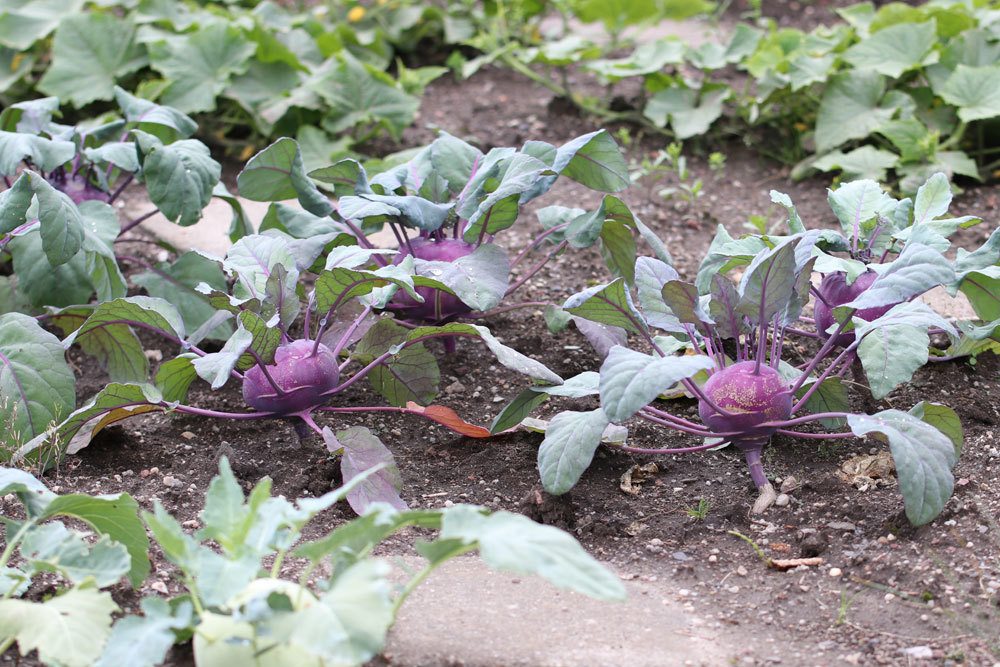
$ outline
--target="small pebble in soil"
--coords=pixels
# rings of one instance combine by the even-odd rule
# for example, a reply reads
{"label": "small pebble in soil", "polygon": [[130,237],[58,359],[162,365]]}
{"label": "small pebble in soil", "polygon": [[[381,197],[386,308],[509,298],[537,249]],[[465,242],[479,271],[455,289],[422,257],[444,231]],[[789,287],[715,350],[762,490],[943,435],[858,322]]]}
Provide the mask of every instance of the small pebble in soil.
{"label": "small pebble in soil", "polygon": [[842,575],[842,571],[840,568],[832,567],[828,572],[829,576],[832,577],[839,577]]}
{"label": "small pebble in soil", "polygon": [[831,521],[826,526],[832,530],[847,532],[853,532],[856,528],[855,524],[845,521]]}
{"label": "small pebble in soil", "polygon": [[790,496],[785,493],[781,493],[776,497],[775,501],[775,505],[779,507],[784,507],[790,505]]}
{"label": "small pebble in soil", "polygon": [[928,646],[923,645],[900,649],[900,652],[909,658],[916,659],[931,659],[933,656],[933,650]]}
{"label": "small pebble in soil", "polygon": [[744,566],[740,565],[737,569],[737,574],[740,576],[747,576],[748,572],[746,568]]}

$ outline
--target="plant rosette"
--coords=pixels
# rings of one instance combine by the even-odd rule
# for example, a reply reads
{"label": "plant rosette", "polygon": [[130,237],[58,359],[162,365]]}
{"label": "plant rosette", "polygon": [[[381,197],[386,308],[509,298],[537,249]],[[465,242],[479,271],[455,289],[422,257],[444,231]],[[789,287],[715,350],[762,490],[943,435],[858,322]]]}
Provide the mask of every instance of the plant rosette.
{"label": "plant rosette", "polygon": [[[488,437],[489,430],[467,423],[447,407],[430,404],[438,392],[440,373],[435,357],[424,346],[431,338],[468,337],[482,341],[502,365],[542,382],[562,382],[550,369],[499,342],[484,326],[460,323],[406,329],[390,318],[375,316],[401,290],[419,303],[411,259],[372,269],[372,259],[393,251],[364,250],[355,246],[337,247],[320,260],[323,244],[300,244],[277,232],[241,238],[222,259],[199,256],[226,275],[222,290],[204,282],[198,288],[214,309],[210,318],[190,334],[178,309],[163,299],[145,296],[124,297],[98,304],[52,310],[46,321],[67,335],[61,342],[30,317],[14,313],[0,316],[0,357],[13,372],[2,375],[5,396],[13,396],[14,403],[0,407],[6,425],[5,458],[30,460],[44,466],[54,464],[66,453],[80,451],[100,429],[130,417],[154,411],[236,420],[292,419],[301,437],[312,430],[321,436],[331,454],[340,457],[345,481],[383,462],[386,468],[352,491],[347,498],[359,513],[378,500],[405,507],[399,496],[400,477],[389,450],[366,428],[350,428],[336,433],[315,423],[315,414],[378,411],[422,416],[469,437]],[[73,377],[65,361],[64,350],[74,344],[105,366],[112,382],[82,407],[74,411]],[[221,412],[186,403],[190,385],[200,378],[217,391],[230,381],[240,382],[248,412]],[[161,363],[150,381],[150,364],[137,331],[153,333],[179,352]],[[349,388],[365,378],[389,405],[344,405]],[[233,332],[218,351],[210,352],[199,347],[207,334],[228,322]],[[323,268],[307,286],[301,275],[319,261]]]}
{"label": "plant rosette", "polygon": [[[564,493],[576,484],[601,444],[625,452],[656,455],[709,451],[731,443],[742,451],[759,495],[753,510],[760,513],[773,503],[776,495],[764,471],[761,453],[775,433],[809,441],[874,436],[888,444],[896,465],[907,518],[917,525],[929,522],[942,510],[954,486],[952,471],[962,447],[962,427],[955,412],[942,404],[920,403],[908,412],[892,409],[871,415],[851,413],[842,376],[850,366],[851,353],[867,347],[878,347],[897,360],[883,379],[891,387],[905,381],[926,358],[929,328],[957,338],[956,327],[922,303],[908,300],[919,292],[921,285],[894,280],[889,273],[878,278],[896,289],[868,291],[901,301],[870,322],[856,316],[858,308],[849,304],[837,308],[838,327],[809,360],[797,368],[782,360],[786,329],[797,321],[809,298],[816,257],[812,252],[822,233],[808,231],[787,237],[753,255],[738,284],[719,271],[712,276],[709,294],[700,295],[695,284],[682,281],[673,267],[647,256],[636,261],[635,298],[623,279],[590,288],[566,300],[565,311],[604,325],[617,326],[642,339],[653,352],[649,354],[620,345],[611,347],[598,373],[587,372],[554,387],[531,387],[505,409],[494,424],[496,429],[517,422],[550,396],[599,396],[600,407],[589,412],[560,412],[548,423],[537,460],[544,488],[555,494]],[[620,426],[632,417],[703,439],[703,444],[677,448],[648,449],[628,445]],[[697,400],[700,423],[676,416],[655,405],[659,396],[686,393]],[[837,337],[850,327],[855,337],[843,350],[836,347]],[[804,432],[795,428],[812,422],[832,431]]]}

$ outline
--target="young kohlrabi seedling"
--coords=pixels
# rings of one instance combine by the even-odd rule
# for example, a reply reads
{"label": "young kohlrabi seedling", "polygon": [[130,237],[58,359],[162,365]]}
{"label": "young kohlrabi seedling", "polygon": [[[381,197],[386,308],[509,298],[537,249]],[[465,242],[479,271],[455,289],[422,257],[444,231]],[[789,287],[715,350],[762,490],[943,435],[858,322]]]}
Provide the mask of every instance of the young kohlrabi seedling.
{"label": "young kohlrabi seedling", "polygon": [[[188,117],[173,109],[133,96],[119,88],[114,89],[121,116],[110,115],[71,126],[58,123],[59,101],[53,97],[10,105],[0,115],[0,172],[8,188],[0,194],[0,268],[10,263],[13,276],[0,276],[0,312],[86,303],[96,294],[98,302],[125,296],[126,286],[119,260],[151,271],[136,278],[147,287],[158,279],[158,269],[142,258],[122,255],[120,243],[139,240],[128,232],[158,213],[184,227],[200,221],[203,209],[214,195],[227,201],[236,210],[231,235],[234,240],[252,231],[235,200],[219,182],[221,169],[202,142],[189,138],[198,126]],[[148,211],[122,222],[114,205],[133,181],[141,182],[153,206]]]}
{"label": "young kohlrabi seedling", "polygon": [[[927,337],[909,328],[886,329],[854,348],[850,356],[859,358],[875,398],[881,398],[901,383],[909,381],[913,372],[927,361],[943,361],[998,348],[991,336],[998,336],[1000,315],[995,289],[991,291],[991,273],[995,275],[1000,239],[992,238],[976,254],[959,250],[959,261],[951,261],[944,255],[951,250],[950,235],[982,221],[976,216],[946,217],[953,194],[946,175],[937,173],[918,189],[915,198],[898,200],[885,193],[876,181],[864,180],[847,183],[829,192],[829,202],[842,231],[822,230],[814,246],[815,270],[824,277],[809,289],[814,299],[814,318],[800,317],[807,325],[815,325],[815,333],[790,325],[787,332],[827,340],[838,328],[837,309],[848,306],[854,309],[853,317],[871,323],[899,304],[909,302],[937,287],[966,294],[981,321],[955,323],[963,334],[946,350],[928,349]],[[713,275],[749,265],[756,254],[786,237],[757,235],[734,239],[721,227],[698,273],[697,283],[700,293],[708,293]],[[805,232],[804,224],[788,196],[772,190],[772,200],[787,209],[789,231],[794,234]],[[833,342],[838,347],[850,346],[856,336],[849,326],[835,335]],[[905,347],[906,361],[885,356]],[[930,327],[930,334],[944,334],[942,328]]]}
{"label": "young kohlrabi seedling", "polygon": [[[810,360],[796,368],[781,360],[785,335],[808,301],[820,232],[803,232],[781,240],[755,254],[736,285],[720,271],[711,276],[710,293],[701,297],[695,284],[683,282],[673,268],[654,258],[639,258],[635,267],[638,307],[622,278],[572,296],[563,306],[571,314],[638,334],[653,351],[651,355],[616,344],[608,352],[599,373],[585,373],[556,387],[536,387],[522,395],[500,416],[512,422],[550,395],[579,396],[599,394],[601,406],[589,412],[562,412],[549,422],[537,461],[544,486],[552,493],[565,493],[578,481],[601,441],[623,451],[646,454],[673,454],[713,449],[729,443],[742,450],[760,496],[753,511],[763,511],[776,497],[762,466],[762,451],[774,434],[817,440],[861,437],[875,432],[888,442],[897,468],[907,516],[916,525],[933,520],[949,498],[953,485],[952,469],[963,442],[958,417],[949,407],[921,402],[909,412],[891,409],[872,415],[850,413],[841,375],[849,368],[851,355],[862,346],[877,347],[897,365],[911,367],[926,355],[927,330],[935,327],[954,337],[956,328],[924,304],[908,300],[922,290],[921,284],[887,271],[871,287],[870,294],[886,293],[899,302],[871,322],[856,316],[861,306],[841,305],[834,310],[839,324]],[[706,440],[703,444],[680,448],[648,449],[629,446],[607,434],[608,428],[634,417]],[[697,399],[700,423],[676,416],[653,405],[659,396],[678,387]],[[796,427],[815,422],[827,428],[848,427],[848,431],[800,432]],[[853,331],[854,339],[840,351],[836,343],[844,332]],[[900,345],[899,337],[921,340],[922,347]],[[655,336],[652,329],[660,329],[671,335]]]}
{"label": "young kohlrabi seedling", "polygon": [[[26,508],[27,520],[4,517],[10,538],[0,561],[0,654],[16,643],[22,656],[36,649],[42,664],[66,667],[151,667],[162,664],[173,644],[192,641],[196,667],[361,665],[379,654],[402,603],[432,571],[451,558],[476,551],[492,569],[544,577],[554,585],[603,600],[622,600],[626,592],[618,577],[588,555],[569,534],[508,512],[489,513],[477,506],[459,505],[444,509],[400,510],[385,504],[374,505],[370,512],[310,541],[302,541],[302,530],[320,513],[346,497],[379,470],[373,469],[321,497],[290,501],[271,493],[271,480],[265,477],[246,496],[224,456],[206,493],[198,531],[190,535],[159,502],[141,516],[172,570],[182,593],[170,599],[147,597],[141,601],[142,614],[128,614],[111,623],[119,607],[97,586],[110,586],[127,573],[134,586],[140,585],[149,571],[148,540],[135,503],[127,494],[97,498],[79,494],[57,496],[25,471],[0,468],[0,495],[16,493]],[[390,563],[370,555],[381,542],[410,525],[435,532],[435,539],[415,544],[426,563],[398,588],[390,577]],[[33,574],[55,571],[74,584],[45,602],[18,599]],[[101,539],[89,545],[81,533],[49,519],[63,514],[90,523]],[[16,550],[20,556],[18,567],[9,567]]]}
{"label": "young kohlrabi seedling", "polygon": [[[542,381],[561,382],[553,371],[497,341],[485,327],[461,323],[405,329],[389,318],[374,317],[401,290],[419,302],[412,275],[412,259],[373,270],[365,268],[381,252],[341,246],[329,252],[309,291],[299,278],[324,251],[324,242],[300,243],[279,233],[248,236],[234,244],[224,259],[214,260],[233,286],[221,290],[205,283],[199,287],[216,311],[199,329],[189,334],[179,310],[161,298],[138,296],[52,311],[47,320],[67,334],[62,345],[31,318],[17,314],[0,315],[0,331],[11,330],[0,346],[0,360],[11,360],[0,377],[12,404],[0,407],[0,415],[14,427],[5,434],[6,455],[50,465],[67,451],[79,451],[102,427],[148,411],[181,413],[221,419],[292,419],[301,437],[311,429],[321,436],[332,454],[340,456],[345,481],[382,461],[392,463],[390,451],[368,429],[354,428],[336,433],[315,423],[315,414],[378,411],[420,415],[468,436],[486,437],[489,431],[464,422],[447,407],[428,405],[437,394],[440,373],[436,361],[422,343],[433,338],[464,336],[481,339],[503,365]],[[73,412],[72,376],[64,365],[62,348],[75,344],[106,366],[112,382],[83,407]],[[199,377],[217,391],[232,379],[240,383],[248,412],[222,412],[186,403],[189,386]],[[351,505],[361,513],[375,499],[401,506],[398,469],[390,465],[349,494]],[[180,353],[159,365],[153,382],[149,383],[149,363],[137,331],[149,332],[178,347]],[[366,377],[390,406],[344,405],[348,388]],[[229,321],[236,328],[219,352],[208,352],[198,346],[208,332]]]}
{"label": "young kohlrabi seedling", "polygon": [[[375,255],[383,265],[413,259],[416,271],[414,280],[420,300],[402,291],[385,306],[409,326],[478,318],[515,308],[544,305],[537,302],[506,303],[511,296],[567,246],[582,248],[600,242],[610,267],[617,272],[631,272],[635,256],[635,232],[652,239],[652,234],[616,197],[606,196],[598,211],[552,206],[537,212],[543,228],[513,260],[495,238],[518,222],[521,206],[548,192],[561,174],[596,191],[615,192],[629,186],[626,163],[612,137],[604,130],[578,137],[559,148],[540,141],[528,141],[521,149],[495,148],[486,153],[446,132],[407,161],[371,177],[360,163],[349,159],[307,175],[330,188],[337,199],[336,210],[321,197],[301,167],[301,159],[291,140],[281,140],[250,161],[239,180],[242,195],[268,201],[297,197],[305,209],[316,215],[332,216],[353,230],[361,247],[374,248],[368,236],[387,227],[394,235],[399,252],[393,259]],[[543,257],[514,279],[511,274],[533,251],[548,245]],[[289,175],[285,178],[275,175],[275,167]]]}

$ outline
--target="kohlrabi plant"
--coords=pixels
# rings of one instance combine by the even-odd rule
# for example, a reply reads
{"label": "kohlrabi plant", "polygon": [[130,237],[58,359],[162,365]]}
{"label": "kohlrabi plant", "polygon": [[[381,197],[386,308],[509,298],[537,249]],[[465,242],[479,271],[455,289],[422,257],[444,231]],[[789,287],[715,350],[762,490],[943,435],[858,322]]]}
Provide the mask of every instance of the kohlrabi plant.
{"label": "kohlrabi plant", "polygon": [[[953,196],[947,177],[939,172],[918,188],[914,198],[894,199],[873,180],[854,181],[829,191],[829,204],[842,230],[821,230],[813,248],[815,271],[823,277],[809,288],[814,300],[813,317],[800,316],[800,320],[816,332],[789,324],[788,333],[826,340],[832,336],[835,347],[852,347],[849,356],[859,358],[875,398],[881,398],[901,383],[909,381],[913,372],[927,361],[949,360],[996,348],[991,336],[996,336],[1000,318],[995,290],[990,290],[989,275],[997,261],[997,238],[993,238],[978,252],[959,251],[959,262],[948,259],[952,246],[949,236],[983,221],[977,216],[946,217]],[[854,308],[853,317],[871,323],[899,305],[916,299],[936,287],[965,294],[981,321],[953,322],[962,333],[946,351],[930,347],[926,334],[944,334],[943,330],[933,326],[925,334],[910,328],[888,329],[854,347],[856,336],[851,327],[839,329],[836,314],[841,307]],[[698,273],[697,284],[700,294],[710,292],[712,276],[749,265],[757,254],[787,237],[760,234],[733,239],[721,226]],[[787,209],[789,231],[794,234],[807,230],[789,196],[772,190],[771,200]],[[905,355],[905,360],[886,355]]]}
{"label": "kohlrabi plant", "polygon": [[[873,415],[851,413],[842,377],[859,347],[871,348],[889,361],[885,370],[888,382],[925,361],[928,330],[934,327],[951,336],[957,335],[954,326],[921,302],[909,301],[924,288],[909,272],[889,271],[879,275],[866,294],[883,295],[873,302],[836,306],[834,315],[837,325],[811,358],[796,367],[781,359],[786,335],[809,300],[820,232],[803,232],[769,243],[752,257],[737,284],[719,270],[710,277],[708,294],[701,296],[696,285],[682,281],[674,269],[657,259],[641,257],[635,265],[635,299],[623,279],[590,288],[568,299],[563,308],[573,315],[626,330],[641,339],[652,353],[612,345],[598,373],[584,373],[556,387],[535,387],[519,396],[501,415],[501,422],[515,422],[550,395],[575,396],[600,395],[600,407],[588,412],[562,412],[549,421],[537,460],[543,484],[551,493],[565,493],[577,482],[602,442],[621,451],[650,455],[696,452],[731,444],[743,451],[753,481],[760,494],[753,510],[762,512],[776,496],[762,465],[762,451],[775,433],[805,441],[863,437],[871,433],[889,444],[897,469],[907,517],[917,525],[933,520],[950,497],[953,485],[952,471],[961,449],[962,431],[957,415],[946,406],[922,402],[908,412],[889,408]],[[688,447],[643,448],[626,445],[619,425],[633,417],[704,440]],[[680,389],[697,400],[700,423],[676,416],[655,404],[660,395]],[[886,307],[884,300],[896,303],[870,322],[856,315],[864,307]],[[842,334],[850,331],[854,337],[842,350],[837,344]],[[812,423],[830,430],[803,432],[797,427]]]}
{"label": "kohlrabi plant", "polygon": [[[597,211],[554,206],[537,211],[542,227],[513,259],[497,239],[499,234],[517,224],[522,206],[546,193],[561,175],[597,191],[614,192],[629,186],[626,162],[612,137],[603,130],[579,137],[560,147],[532,140],[519,149],[495,148],[486,153],[446,132],[407,161],[370,177],[362,165],[350,159],[309,173],[309,177],[331,188],[337,200],[335,210],[306,176],[292,140],[280,140],[250,161],[239,178],[240,194],[255,199],[274,201],[295,197],[310,214],[337,219],[354,232],[361,247],[374,248],[368,236],[387,227],[393,234],[399,251],[394,257],[374,256],[383,265],[413,260],[416,271],[415,283],[420,300],[402,290],[384,306],[409,326],[478,318],[496,312],[540,304],[536,302],[510,303],[506,301],[553,257],[568,247],[581,248],[600,243],[608,263],[617,273],[630,273],[635,259],[635,235],[656,238],[616,197],[606,196]],[[520,268],[538,248],[544,255],[529,267]]]}
{"label": "kohlrabi plant", "polygon": [[[369,513],[305,542],[302,530],[318,515],[346,497],[378,470],[369,471],[324,496],[294,500],[272,495],[270,478],[261,479],[246,496],[223,456],[219,473],[208,486],[197,532],[190,533],[158,502],[139,519],[137,504],[128,495],[93,497],[81,494],[57,495],[25,471],[0,468],[0,496],[14,493],[24,506],[25,518],[2,517],[7,529],[7,546],[0,559],[0,654],[15,644],[23,656],[36,649],[41,664],[64,667],[152,667],[163,663],[172,645],[191,641],[196,667],[362,665],[381,652],[398,610],[412,591],[441,564],[454,557],[476,551],[492,569],[543,577],[556,586],[604,600],[624,599],[625,591],[618,577],[588,555],[569,534],[509,512],[490,513],[476,506],[458,505],[444,509],[401,510],[384,504],[373,505]],[[180,594],[169,599],[152,595],[141,600],[141,613],[114,618],[119,609],[106,588],[126,576],[137,588],[149,572],[147,528],[162,551]],[[434,532],[435,538],[414,545],[426,562],[398,587],[388,560],[371,557],[379,543],[410,525]],[[56,572],[71,585],[42,601],[20,598],[34,574]],[[98,540],[88,543],[83,533],[52,519],[63,515],[89,524]]]}
{"label": "kohlrabi plant", "polygon": [[[141,99],[118,88],[114,89],[120,115],[111,114],[72,126],[58,123],[59,103],[55,97],[10,105],[0,115],[0,172],[7,187],[0,195],[0,274],[0,292],[0,312],[86,303],[96,294],[98,302],[125,296],[127,285],[118,262],[149,270],[136,278],[154,292],[164,284],[163,272],[143,258],[123,254],[121,243],[141,239],[130,232],[157,213],[185,227],[200,221],[203,209],[214,195],[228,201],[236,212],[231,234],[234,239],[252,231],[236,201],[219,182],[221,169],[202,142],[189,138],[198,126],[188,117],[172,108]],[[131,218],[121,220],[115,205],[131,183],[141,182],[152,206]],[[176,283],[178,276],[166,275]]]}
{"label": "kohlrabi plant", "polygon": [[[378,411],[420,415],[467,435],[484,437],[489,431],[464,422],[448,407],[428,405],[437,394],[440,373],[436,360],[423,343],[434,338],[472,337],[481,340],[503,365],[542,381],[561,382],[550,369],[502,344],[485,327],[469,324],[404,328],[389,317],[374,316],[402,290],[418,303],[423,299],[414,286],[412,258],[370,271],[371,258],[394,251],[373,251],[351,246],[333,248],[308,288],[299,278],[324,252],[324,239],[304,244],[278,232],[244,237],[232,246],[225,258],[205,259],[228,277],[221,288],[205,283],[198,288],[215,310],[204,324],[189,334],[179,310],[165,299],[145,296],[122,297],[98,304],[51,310],[44,320],[67,336],[62,343],[30,317],[15,313],[0,316],[0,380],[3,384],[4,457],[52,464],[67,451],[77,451],[106,425],[154,410],[222,419],[291,419],[302,437],[311,430],[320,435],[333,455],[340,455],[345,481],[383,460],[391,464],[391,452],[364,427],[336,432],[316,424],[315,414]],[[104,365],[112,382],[83,407],[74,411],[73,380],[63,358],[63,347],[77,345]],[[217,391],[230,381],[240,382],[247,412],[222,412],[187,404],[188,388],[199,377]],[[382,500],[401,506],[398,469],[391,465],[352,492],[347,498],[360,513],[371,501]],[[138,332],[154,335],[178,353],[161,362],[151,383],[149,361]],[[350,387],[366,377],[390,406],[350,405],[345,400]],[[207,334],[227,322],[235,329],[219,351],[210,352],[199,347]]]}

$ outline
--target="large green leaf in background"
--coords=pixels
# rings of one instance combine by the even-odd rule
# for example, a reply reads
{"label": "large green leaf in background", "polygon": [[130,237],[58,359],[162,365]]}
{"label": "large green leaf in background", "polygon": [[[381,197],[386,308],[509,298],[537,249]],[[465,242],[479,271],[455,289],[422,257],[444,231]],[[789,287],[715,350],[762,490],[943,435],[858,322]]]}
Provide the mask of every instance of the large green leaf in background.
{"label": "large green leaf in background", "polygon": [[939,93],[944,100],[959,107],[958,114],[962,121],[967,122],[1000,116],[1000,65],[993,65],[978,67],[959,65],[954,72],[947,80]]}
{"label": "large green leaf in background", "polygon": [[157,137],[135,129],[136,143],[143,156],[143,175],[150,199],[167,219],[184,226],[193,225],[201,219],[202,211],[210,202],[213,191],[221,176],[221,165],[212,159],[208,148],[199,141],[190,139],[181,140],[165,145]]}
{"label": "large green leaf in background", "polygon": [[92,12],[83,14],[66,16],[59,25],[53,41],[52,63],[38,85],[40,90],[79,107],[94,100],[111,99],[116,81],[146,64],[146,58],[142,49],[134,42],[136,27],[130,21],[108,14]]}
{"label": "large green leaf in background", "polygon": [[0,44],[21,51],[27,50],[36,41],[50,34],[57,26],[61,17],[78,12],[84,4],[84,0],[3,0],[0,4]]}
{"label": "large green leaf in background", "polygon": [[851,71],[832,77],[821,101],[816,124],[815,137],[817,152],[824,153],[839,146],[848,140],[865,138],[893,117],[895,109],[880,107],[886,84],[884,77],[876,71]]}

